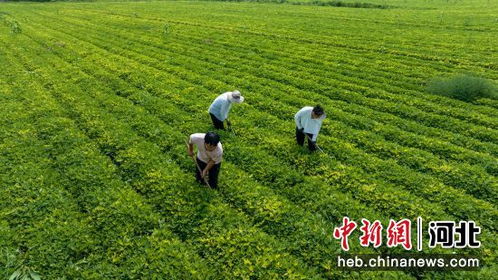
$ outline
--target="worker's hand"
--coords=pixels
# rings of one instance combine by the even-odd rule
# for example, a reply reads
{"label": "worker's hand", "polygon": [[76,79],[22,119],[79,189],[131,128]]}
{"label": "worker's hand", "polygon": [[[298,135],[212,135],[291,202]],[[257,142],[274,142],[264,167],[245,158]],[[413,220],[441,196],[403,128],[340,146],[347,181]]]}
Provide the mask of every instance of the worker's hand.
{"label": "worker's hand", "polygon": [[310,138],[310,146],[312,147],[311,150],[314,151],[317,149],[316,142],[317,141],[312,141]]}
{"label": "worker's hand", "polygon": [[208,175],[208,170],[206,169],[204,169],[201,174],[201,177],[204,178]]}
{"label": "worker's hand", "polygon": [[194,155],[194,154],[192,150],[188,149],[187,152],[190,157],[193,157]]}

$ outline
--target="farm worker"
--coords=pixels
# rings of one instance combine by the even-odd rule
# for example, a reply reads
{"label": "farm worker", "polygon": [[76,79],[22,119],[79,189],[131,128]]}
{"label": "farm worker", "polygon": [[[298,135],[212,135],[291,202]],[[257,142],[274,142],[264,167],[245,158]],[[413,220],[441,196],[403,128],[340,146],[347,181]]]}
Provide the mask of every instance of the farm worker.
{"label": "farm worker", "polygon": [[206,183],[206,176],[208,176],[208,185],[215,190],[217,187],[218,175],[220,170],[223,152],[223,150],[219,135],[213,132],[209,132],[207,133],[195,133],[189,136],[188,148],[187,152],[190,157],[193,157],[194,153],[194,145],[196,145],[198,150],[196,160],[197,167],[195,176],[197,181],[202,184]]}
{"label": "farm worker", "polygon": [[230,110],[233,103],[238,104],[242,103],[244,100],[244,98],[238,90],[235,90],[231,92],[226,92],[218,96],[213,102],[210,106],[208,111],[211,117],[213,124],[216,129],[224,129],[224,124],[222,123],[226,120],[229,127],[232,125],[228,119],[228,114]]}
{"label": "farm worker", "polygon": [[299,145],[303,146],[305,138],[308,138],[308,147],[310,151],[314,151],[317,149],[316,145],[317,137],[323,121],[327,117],[323,109],[319,104],[314,107],[308,106],[304,107],[295,114],[296,132],[296,140]]}

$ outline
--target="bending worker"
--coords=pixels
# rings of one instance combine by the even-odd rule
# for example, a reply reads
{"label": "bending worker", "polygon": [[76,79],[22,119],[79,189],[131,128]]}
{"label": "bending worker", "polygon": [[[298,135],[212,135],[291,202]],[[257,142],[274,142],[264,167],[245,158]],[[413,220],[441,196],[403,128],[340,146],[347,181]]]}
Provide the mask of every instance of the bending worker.
{"label": "bending worker", "polygon": [[223,152],[223,150],[219,135],[213,132],[209,132],[207,133],[195,133],[190,135],[187,152],[190,157],[194,156],[193,146],[196,145],[198,150],[196,160],[197,167],[195,176],[197,181],[202,184],[206,184],[206,175],[208,178],[208,185],[215,190],[217,187],[218,175],[220,170]]}
{"label": "bending worker", "polygon": [[317,137],[323,121],[327,117],[323,109],[320,105],[316,105],[318,106],[312,107],[308,106],[304,107],[295,114],[296,132],[296,140],[299,146],[303,146],[305,138],[308,138],[308,147],[310,151],[314,151],[317,149],[316,145]]}
{"label": "bending worker", "polygon": [[236,90],[232,92],[227,92],[220,95],[216,98],[210,106],[208,110],[212,120],[213,124],[216,129],[224,129],[224,124],[222,123],[226,120],[229,127],[232,125],[228,119],[228,114],[230,110],[233,103],[239,104],[243,102],[244,98],[239,91]]}

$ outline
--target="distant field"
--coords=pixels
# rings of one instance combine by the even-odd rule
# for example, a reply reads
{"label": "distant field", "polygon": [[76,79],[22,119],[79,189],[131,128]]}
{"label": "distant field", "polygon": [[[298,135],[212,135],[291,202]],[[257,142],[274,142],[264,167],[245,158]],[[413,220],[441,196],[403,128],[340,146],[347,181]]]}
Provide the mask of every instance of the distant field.
{"label": "distant field", "polygon": [[[481,99],[468,103],[424,92],[427,82],[434,77],[470,72],[498,82],[498,2],[485,0],[423,1],[346,0],[393,6],[389,9],[332,7],[267,3],[187,2],[0,3],[0,274],[5,280],[21,268],[38,272],[42,279],[449,279],[492,279],[498,275],[498,100]],[[423,253],[463,253],[483,257],[486,266],[479,271],[455,272],[343,272],[333,265],[342,247],[331,235],[345,215],[360,223],[361,217],[387,225],[390,219],[474,221],[482,228],[480,249],[424,249]],[[186,154],[184,141],[190,133],[213,130],[206,110],[217,94],[239,88],[247,102],[232,109],[231,118],[236,133],[221,132],[225,153],[221,171],[219,192],[202,188],[195,181],[193,164]],[[309,152],[295,145],[293,114],[303,106],[321,103],[328,115],[317,141],[326,154]],[[352,241],[350,254],[405,253],[402,248],[364,248]]]}

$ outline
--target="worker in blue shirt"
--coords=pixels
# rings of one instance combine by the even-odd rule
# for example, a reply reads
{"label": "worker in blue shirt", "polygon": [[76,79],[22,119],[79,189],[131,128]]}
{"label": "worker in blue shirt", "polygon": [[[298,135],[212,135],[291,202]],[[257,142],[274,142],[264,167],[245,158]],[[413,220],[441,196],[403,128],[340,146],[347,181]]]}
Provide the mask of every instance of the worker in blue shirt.
{"label": "worker in blue shirt", "polygon": [[242,103],[244,100],[244,98],[238,90],[235,90],[231,92],[226,92],[218,96],[213,102],[210,106],[208,111],[211,117],[213,124],[216,129],[224,129],[224,121],[226,120],[229,127],[232,125],[228,119],[228,115],[230,110],[233,103],[238,104]]}

